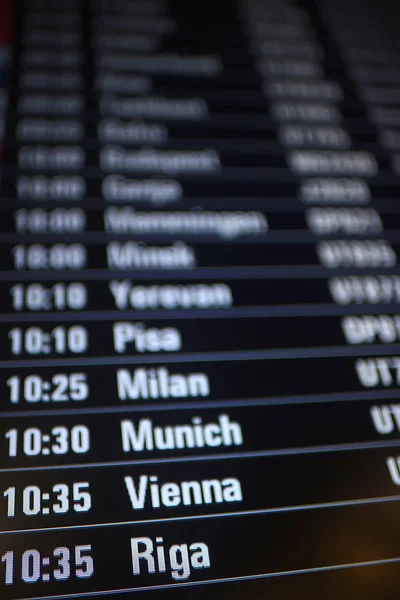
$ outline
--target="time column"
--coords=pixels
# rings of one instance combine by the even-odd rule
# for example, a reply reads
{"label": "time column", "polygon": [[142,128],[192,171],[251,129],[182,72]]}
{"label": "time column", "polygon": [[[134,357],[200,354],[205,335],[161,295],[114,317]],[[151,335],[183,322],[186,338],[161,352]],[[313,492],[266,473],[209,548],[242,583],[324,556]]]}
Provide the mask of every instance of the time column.
{"label": "time column", "polygon": [[[12,260],[16,271],[26,268],[34,272],[40,246],[31,236],[25,246],[27,235],[42,233],[73,233],[65,225],[66,208],[57,208],[57,203],[73,198],[64,191],[84,187],[83,169],[86,162],[84,143],[85,135],[84,112],[86,107],[85,92],[84,3],[75,0],[30,2],[26,0],[21,2],[17,21],[18,41],[14,54],[14,68],[10,83],[10,97],[2,173],[2,197],[16,198],[19,205],[14,215],[15,229],[13,236]],[[26,585],[75,581],[83,590],[93,576],[95,567],[91,543],[86,538],[66,545],[61,538],[39,546],[34,540],[23,548],[9,540],[1,554],[2,596],[17,597],[26,594]],[[31,473],[30,481],[26,481],[27,473],[25,469],[16,485],[3,485],[1,490],[2,516],[15,522],[21,514],[32,520],[32,528],[36,516],[79,514],[84,518],[91,508],[92,499],[89,481],[60,476],[57,484],[47,485]],[[20,450],[27,456],[57,457],[61,454],[84,455],[90,446],[90,429],[81,423],[68,427],[55,420],[49,431],[30,426],[20,429],[21,419],[13,416],[9,421],[4,439],[9,457],[16,460]],[[43,377],[36,375],[28,360],[22,378],[10,372],[7,381],[10,408],[18,409],[21,399],[26,400],[28,408],[34,409],[41,403],[51,403],[68,399],[85,400],[90,391],[84,373],[59,373]],[[12,286],[11,295],[14,311],[34,311],[39,317],[52,308],[62,310],[70,306],[81,310],[86,303],[86,293],[81,283],[18,281]],[[37,358],[38,343],[45,354],[52,349],[56,339],[41,334],[39,327],[31,327],[27,338],[24,333],[23,346],[29,345],[33,351],[31,358]],[[9,343],[18,351],[18,328],[10,325]],[[81,217],[82,210],[74,207],[72,216]],[[58,267],[49,265],[50,272]]]}

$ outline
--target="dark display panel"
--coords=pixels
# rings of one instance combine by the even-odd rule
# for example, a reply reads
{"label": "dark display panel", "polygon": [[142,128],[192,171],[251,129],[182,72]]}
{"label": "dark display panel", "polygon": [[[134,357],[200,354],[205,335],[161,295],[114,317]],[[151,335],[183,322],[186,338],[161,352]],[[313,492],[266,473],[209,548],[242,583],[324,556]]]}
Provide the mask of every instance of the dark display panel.
{"label": "dark display panel", "polygon": [[149,597],[153,600],[231,600],[251,598],[314,600],[399,599],[400,574],[400,344],[400,49],[397,32],[399,8],[385,0],[364,4],[351,0],[192,0],[3,0],[0,7],[0,88],[1,180],[0,225],[0,596],[6,600]]}

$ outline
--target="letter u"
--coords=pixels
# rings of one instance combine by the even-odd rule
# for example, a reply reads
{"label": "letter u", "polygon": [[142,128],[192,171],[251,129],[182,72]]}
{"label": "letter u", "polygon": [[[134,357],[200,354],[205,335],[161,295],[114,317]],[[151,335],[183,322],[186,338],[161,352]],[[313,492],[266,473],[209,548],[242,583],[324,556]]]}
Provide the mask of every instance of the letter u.
{"label": "letter u", "polygon": [[376,365],[372,359],[358,359],[355,364],[357,374],[361,384],[365,387],[376,387],[379,382],[379,376]]}
{"label": "letter u", "polygon": [[371,417],[375,427],[376,431],[382,434],[388,434],[393,432],[394,428],[394,424],[392,416],[390,410],[388,406],[383,406],[379,407],[374,405],[370,410]]}
{"label": "letter u", "polygon": [[392,457],[388,457],[386,461],[387,466],[392,480],[395,485],[400,486],[400,457],[396,457],[398,458],[396,459]]}

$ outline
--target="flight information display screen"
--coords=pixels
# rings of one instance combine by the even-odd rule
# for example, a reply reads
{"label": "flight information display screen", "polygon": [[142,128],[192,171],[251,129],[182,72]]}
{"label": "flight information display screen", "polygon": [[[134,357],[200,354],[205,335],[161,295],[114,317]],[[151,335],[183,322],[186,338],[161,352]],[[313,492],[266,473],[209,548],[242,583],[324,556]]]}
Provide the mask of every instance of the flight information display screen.
{"label": "flight information display screen", "polygon": [[140,597],[156,600],[275,600],[400,599],[400,76],[399,11],[393,2],[340,0],[3,0],[0,7],[0,124],[1,146],[0,260],[0,597],[5,600]]}

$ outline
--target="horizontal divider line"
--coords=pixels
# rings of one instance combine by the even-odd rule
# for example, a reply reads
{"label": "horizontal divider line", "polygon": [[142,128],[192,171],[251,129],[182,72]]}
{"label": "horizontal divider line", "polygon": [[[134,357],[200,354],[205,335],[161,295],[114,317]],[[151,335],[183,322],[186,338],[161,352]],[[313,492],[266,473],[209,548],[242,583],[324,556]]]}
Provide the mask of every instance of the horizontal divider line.
{"label": "horizontal divider line", "polygon": [[27,281],[47,280],[52,281],[85,279],[86,281],[99,280],[110,280],[118,278],[133,278],[137,281],[153,281],[159,279],[171,281],[171,279],[179,281],[223,278],[230,279],[302,279],[328,279],[334,276],[371,276],[394,275],[400,273],[400,265],[392,268],[386,272],[382,269],[359,269],[355,268],[349,269],[328,269],[319,265],[285,265],[281,266],[250,266],[242,267],[238,266],[224,267],[200,267],[190,270],[144,270],[95,269],[81,269],[74,271],[55,271],[49,272],[45,270],[31,271],[0,271],[0,280],[11,281]]}
{"label": "horizontal divider line", "polygon": [[[91,245],[104,245],[105,250],[108,243],[115,242],[124,243],[128,241],[141,242],[148,244],[166,244],[175,242],[177,238],[189,245],[194,245],[200,248],[210,245],[220,246],[222,251],[227,244],[235,246],[234,250],[254,246],[266,248],[274,246],[290,246],[294,245],[311,246],[326,242],[344,241],[349,243],[382,240],[389,241],[395,245],[400,244],[400,230],[387,230],[380,233],[372,232],[364,234],[354,234],[344,233],[325,235],[319,235],[306,230],[271,229],[261,234],[254,234],[240,235],[233,238],[224,238],[216,234],[208,233],[169,232],[149,233],[136,231],[130,232],[85,231],[77,233],[44,233],[39,235],[41,244],[62,243],[77,243]],[[25,233],[1,232],[0,245],[17,244],[29,244],[38,243],[37,233]]]}
{"label": "horizontal divider line", "polygon": [[[119,233],[96,231],[82,232],[73,234],[65,233],[60,234],[52,233],[46,233],[40,234],[40,243],[45,244],[64,243],[62,244],[75,243],[84,244],[90,247],[94,245],[106,248],[107,244],[117,242],[122,244],[131,241],[136,243],[143,242],[148,245],[153,244],[171,244],[178,239],[189,245],[195,246],[200,249],[212,245],[224,250],[226,245],[234,246],[235,251],[249,247],[261,247],[265,250],[272,247],[290,247],[294,245],[305,246],[315,246],[319,243],[332,241],[361,242],[389,241],[396,246],[400,243],[399,233],[392,235],[388,232],[355,235],[351,234],[345,234],[326,236],[318,238],[316,234],[304,230],[288,231],[283,229],[266,232],[262,234],[238,236],[234,238],[222,238],[216,235],[208,234],[192,234],[184,232],[156,233],[129,232]],[[1,233],[0,246],[12,244],[28,245],[38,243],[37,234],[19,233],[5,233]]]}
{"label": "horizontal divider line", "polygon": [[[380,566],[400,563],[400,557],[393,558],[367,561],[361,562],[326,566],[270,573],[239,576],[188,582],[167,584],[142,587],[136,587],[88,592],[83,593],[85,597],[90,597],[137,592],[146,591],[156,591],[162,589],[178,589],[182,587],[188,587],[212,585],[237,582],[297,575],[305,574],[329,572],[346,569],[367,567]],[[73,593],[53,596],[44,596],[32,597],[28,599],[25,597],[16,600],[66,600],[76,598],[82,598],[82,593]]]}
{"label": "horizontal divider line", "polygon": [[284,318],[297,317],[345,316],[350,315],[399,313],[399,304],[370,304],[338,305],[327,303],[324,304],[285,304],[279,305],[235,306],[227,308],[203,309],[198,308],[182,309],[137,310],[133,309],[107,310],[60,311],[16,312],[0,314],[0,322],[23,322],[74,321],[116,321],[145,319],[146,320],[168,320],[217,319],[239,319],[280,317]]}
{"label": "horizontal divider line", "polygon": [[[340,231],[335,232],[319,233],[306,227],[293,227],[272,225],[263,231],[251,233],[246,232],[224,236],[217,228],[208,230],[185,230],[183,225],[180,232],[178,227],[174,229],[140,231],[140,229],[130,231],[128,226],[125,230],[118,230],[119,225],[113,229],[104,227],[85,229],[75,232],[55,232],[50,231],[40,232],[40,238],[44,240],[63,239],[83,240],[87,237],[88,243],[106,243],[110,241],[140,238],[152,239],[156,241],[179,237],[190,243],[202,245],[210,244],[224,246],[228,244],[240,247],[247,245],[265,245],[293,243],[300,243],[309,244],[339,240],[352,241],[357,241],[394,238],[399,236],[400,228],[384,228],[380,231],[352,232]],[[301,218],[305,217],[304,213],[299,211],[295,212],[283,211],[273,213],[267,209],[253,208],[246,210],[234,208],[211,210],[204,207],[199,214],[212,212],[216,215],[223,213],[252,213],[256,212],[264,213],[267,219],[278,215],[283,218],[287,215]],[[14,229],[8,229],[1,232],[1,244],[10,243],[20,240],[37,241],[38,232],[32,231],[18,231]],[[103,213],[109,208],[133,208],[138,213],[146,213],[152,216],[160,216],[154,209],[139,209],[134,205],[128,203],[118,202],[102,208],[83,208],[88,213]],[[172,215],[176,212],[190,215],[197,214],[189,208],[177,210],[165,207],[158,212]],[[3,206],[3,212],[16,212],[12,209],[6,210]],[[365,211],[371,207],[364,207]],[[101,218],[101,214],[95,215]],[[390,214],[399,214],[395,212]]]}
{"label": "horizontal divider line", "polygon": [[[227,88],[227,96],[221,97],[220,93],[221,87],[204,88],[204,79],[200,80],[193,85],[181,85],[173,99],[180,101],[189,98],[196,98],[210,105],[207,113],[200,119],[184,119],[174,118],[174,115],[168,116],[153,114],[129,114],[124,118],[141,119],[145,121],[163,120],[166,126],[177,126],[183,130],[187,127],[196,127],[200,131],[202,127],[209,127],[223,132],[229,130],[247,134],[249,128],[276,130],[281,124],[268,110],[268,98],[256,83],[255,87],[251,85],[243,86],[243,80],[241,86]],[[87,105],[95,96],[93,89],[86,86],[74,93],[84,97],[85,105],[81,111],[66,117],[78,119],[82,122],[90,124],[97,124],[99,120],[114,119],[123,119],[124,115],[113,114],[109,111],[101,111]],[[365,117],[357,112],[357,104],[362,106],[362,102],[354,95],[348,98],[352,105],[339,106],[342,118],[348,132],[354,135],[365,130]],[[246,106],[246,102],[235,102],[229,101],[228,92],[231,99],[239,93],[254,96],[258,104],[248,104],[248,111],[240,110]],[[156,84],[154,90],[147,95],[151,97],[169,95],[173,89],[169,86]],[[20,86],[11,84],[9,94],[10,99],[14,100],[22,93],[35,93],[34,89],[29,90]],[[12,124],[21,116],[17,109],[17,103],[10,103],[8,111],[8,121]],[[271,98],[270,102],[292,102],[296,99],[288,98]],[[118,93],[118,97],[126,97],[134,103],[136,96]],[[41,118],[46,117],[46,111],[42,110],[34,116]],[[194,93],[205,89],[207,96]],[[325,122],[316,122],[315,125],[325,126]],[[310,99],[309,102],[319,102],[319,99]],[[213,105],[217,103],[222,104],[218,109]],[[48,92],[57,94],[57,89]],[[159,77],[155,73],[149,77]],[[237,109],[231,110],[227,113],[225,109]],[[101,94],[106,97],[107,92]],[[259,77],[255,72],[255,78]],[[305,104],[309,101],[304,99]]]}
{"label": "horizontal divider line", "polygon": [[[176,151],[201,151],[205,148],[211,148],[216,151],[238,157],[245,154],[250,154],[257,157],[269,158],[284,158],[286,153],[295,150],[295,148],[286,148],[278,139],[270,138],[263,143],[263,139],[246,137],[242,141],[238,135],[235,139],[224,137],[223,132],[218,137],[210,138],[202,137],[195,132],[192,138],[180,137],[175,134],[162,143],[156,144],[157,149]],[[76,142],[82,144],[83,149],[92,152],[100,152],[99,144],[106,146],[117,145],[127,150],[140,151],[140,143],[136,142],[123,141],[122,143],[110,141],[104,141],[96,137],[87,135]],[[366,141],[355,139],[352,144],[357,146],[356,151],[364,149],[383,158],[387,157],[381,147],[371,138]],[[8,149],[18,151],[22,147],[39,145],[40,141],[33,140],[23,141],[16,141],[13,135],[6,135],[5,140]],[[305,150],[320,150],[319,145],[315,144]],[[353,134],[355,138],[358,134]]]}
{"label": "horizontal divider line", "polygon": [[400,439],[390,441],[341,444],[329,446],[323,446],[292,448],[287,448],[275,450],[256,451],[190,456],[161,458],[103,462],[60,465],[45,465],[47,466],[1,468],[0,473],[7,473],[56,470],[87,469],[91,468],[95,469],[107,467],[127,467],[139,465],[146,465],[172,463],[187,463],[207,461],[251,459],[275,456],[283,456],[313,454],[373,450],[383,448],[400,448]]}
{"label": "horizontal divider line", "polygon": [[[257,246],[290,245],[294,244],[305,245],[314,245],[322,241],[334,241],[339,236],[323,239],[318,238],[313,233],[306,230],[282,230],[267,230],[263,234],[237,236],[233,238],[223,238],[209,233],[201,234],[192,234],[184,232],[159,233],[127,232],[122,233],[101,231],[88,231],[70,234],[66,233],[46,233],[40,234],[40,243],[66,242],[94,245],[104,245],[105,249],[107,244],[116,241],[123,243],[127,241],[141,241],[145,238],[154,243],[165,243],[169,241],[175,241],[178,237],[187,243],[201,247],[209,245],[220,246],[222,250],[227,244],[232,245],[239,249],[245,246]],[[38,234],[2,232],[0,240],[0,245],[32,243],[38,243]],[[344,236],[347,241],[373,241],[389,237],[386,232],[355,236],[340,235],[341,240]]]}
{"label": "horizontal divider line", "polygon": [[382,356],[394,354],[400,355],[400,348],[397,343],[383,346],[374,345],[359,347],[344,347],[340,346],[336,347],[292,348],[264,350],[222,351],[183,353],[178,353],[173,355],[155,354],[148,357],[132,355],[127,356],[89,357],[80,358],[9,360],[0,362],[0,369],[19,368],[33,368],[55,366],[108,366],[129,365],[133,367],[140,364],[148,364],[159,363],[168,364],[181,363],[246,361],[318,358],[333,358],[367,356]]}
{"label": "horizontal divider line", "polygon": [[[335,204],[303,203],[295,196],[280,196],[278,204],[275,196],[239,196],[233,197],[215,196],[200,197],[185,195],[185,204],[182,208],[183,199],[177,201],[179,210],[188,211],[193,208],[193,202],[196,206],[206,204],[208,210],[226,211],[237,210],[254,210],[252,202],[260,206],[258,210],[271,212],[271,214],[285,212],[302,214],[308,209],[313,208],[374,208],[385,214],[400,213],[400,206],[393,203],[393,198],[383,196],[379,197],[373,196],[367,205],[341,203]],[[152,203],[144,207],[128,201],[109,201],[100,195],[94,196],[89,194],[82,200],[72,200],[64,202],[57,206],[66,208],[78,206],[86,210],[102,210],[111,206],[131,206],[144,212],[157,209]],[[20,207],[27,208],[34,208],[38,205],[51,209],[55,207],[50,201],[37,199],[32,207],[32,201],[19,198],[15,196],[3,196],[0,208],[0,212],[15,210]],[[163,205],[160,210],[169,212],[168,206]],[[400,188],[400,182],[392,184],[395,189]],[[219,208],[215,208],[215,201],[219,201]],[[236,208],[240,205],[245,208]],[[175,209],[175,204],[170,209]]]}
{"label": "horizontal divider line", "polygon": [[[219,150],[223,146],[227,151],[240,154],[251,153],[258,155],[268,155],[274,152],[279,156],[287,152],[298,151],[313,151],[340,152],[357,151],[365,149],[384,158],[388,157],[386,151],[373,137],[373,130],[369,130],[363,139],[361,129],[356,127],[345,127],[352,139],[352,146],[321,147],[317,142],[311,142],[307,145],[291,144],[279,139],[275,131],[283,125],[278,120],[273,123],[274,117],[267,113],[263,115],[272,119],[268,137],[264,140],[252,130],[248,131],[239,128],[233,123],[230,129],[231,137],[226,135],[227,129],[212,122],[214,112],[212,108],[208,121],[186,121],[185,125],[190,129],[194,137],[188,137],[188,133],[184,126],[178,131],[174,131],[165,138],[155,142],[155,148],[164,150],[184,148],[188,150],[195,149],[211,148]],[[98,150],[104,147],[116,144],[128,149],[140,149],[140,141],[134,139],[130,140],[114,141],[95,134],[91,131],[86,131],[79,139],[67,140],[67,144],[73,145],[80,142],[85,150]],[[265,98],[261,93],[242,95],[239,102],[235,105],[223,102],[226,108],[238,108],[247,107],[257,112],[265,106]],[[41,144],[40,139],[17,139],[12,133],[12,129],[15,125],[15,119],[11,118],[9,128],[4,137],[8,149],[17,150],[24,146],[33,146]],[[221,102],[227,99],[208,91],[201,98],[207,103]],[[208,125],[215,135],[205,134],[200,124]],[[101,116],[98,122],[107,121],[114,118],[121,119],[121,116]],[[71,115],[71,120],[84,120],[80,115]],[[47,140],[43,143],[51,145],[51,141]],[[328,127],[338,127],[337,123],[332,125]],[[319,127],[316,122],[312,127]],[[26,94],[26,90],[22,90],[22,94]],[[233,94],[229,89],[228,94]],[[185,96],[180,96],[181,101]],[[244,134],[242,139],[240,133]]]}
{"label": "horizontal divider line", "polygon": [[181,403],[171,403],[145,404],[120,405],[108,407],[87,407],[82,406],[78,408],[45,410],[33,410],[0,412],[0,418],[32,417],[80,415],[121,414],[125,413],[130,414],[149,412],[179,411],[190,410],[199,411],[218,408],[225,409],[240,407],[252,407],[298,404],[332,403],[353,401],[362,402],[398,399],[400,392],[396,389],[391,390],[350,392],[319,394],[307,394],[296,396],[282,396],[266,398],[249,398],[207,401],[207,403],[192,401]]}
{"label": "horizontal divider line", "polygon": [[281,513],[334,508],[352,506],[393,502],[400,502],[400,495],[392,496],[367,498],[353,500],[318,503],[269,508],[219,513],[197,515],[193,515],[178,517],[170,517],[151,519],[98,523],[83,525],[72,525],[38,528],[11,530],[1,530],[0,535],[28,533],[37,533],[53,531],[91,529],[103,527],[115,527],[133,525],[141,525],[148,524],[199,520],[204,519],[216,519],[230,517],[243,517],[257,515]]}
{"label": "horizontal divider line", "polygon": [[[222,166],[220,170],[204,172],[196,171],[181,171],[173,175],[180,182],[190,182],[198,184],[228,182],[239,182],[243,183],[254,182],[273,183],[277,185],[298,184],[306,177],[312,178],[317,177],[330,177],[329,173],[323,173],[311,170],[307,173],[296,173],[282,161],[282,166],[270,167],[252,167]],[[100,164],[89,164],[75,170],[63,170],[43,169],[39,171],[47,176],[58,175],[79,175],[90,180],[101,180],[107,176],[115,174],[115,171],[102,169]],[[389,168],[382,168],[377,175],[361,175],[368,184],[379,185],[385,185],[396,184],[397,173]],[[2,163],[2,176],[9,178],[17,176],[30,176],[37,175],[38,169],[28,168],[21,169],[17,164]],[[161,173],[155,169],[126,168],[118,170],[121,175],[134,177],[150,177]],[[355,171],[351,173],[338,173],[339,177],[359,178],[360,174]],[[168,176],[168,172],[162,172],[163,175]],[[238,119],[242,120],[242,115],[238,115]]]}

